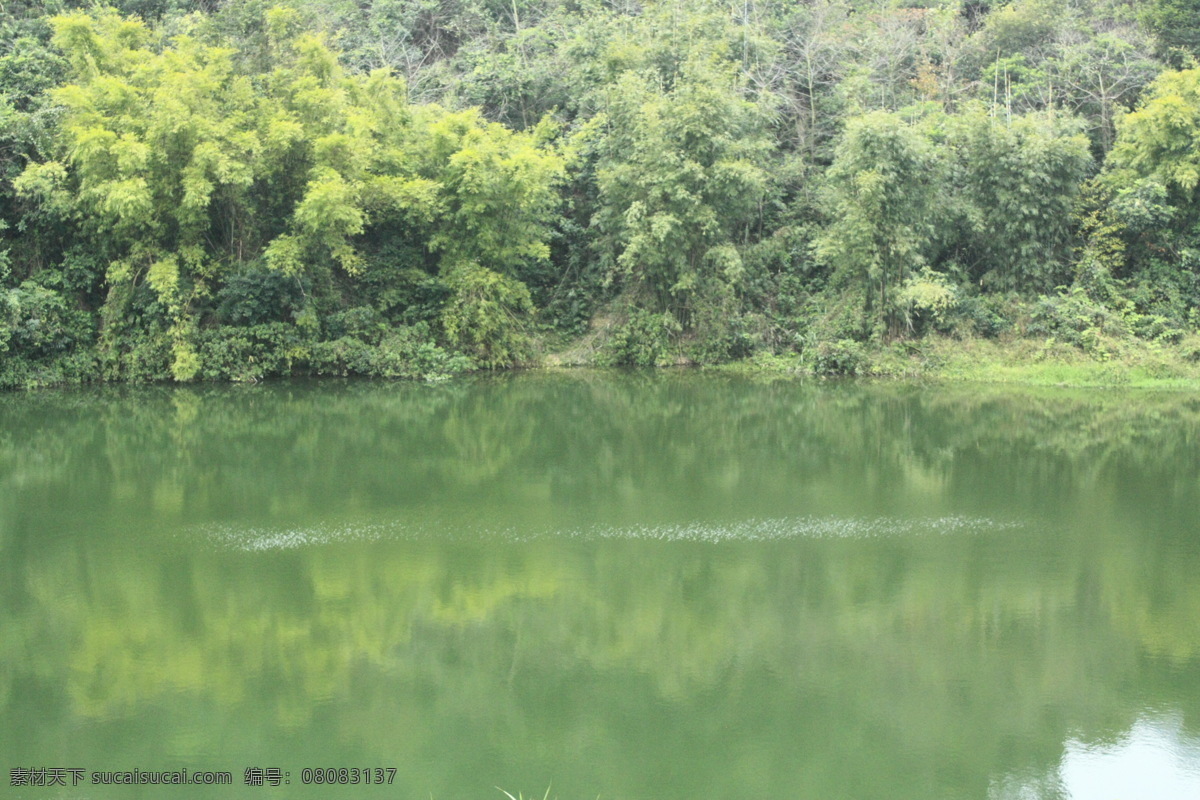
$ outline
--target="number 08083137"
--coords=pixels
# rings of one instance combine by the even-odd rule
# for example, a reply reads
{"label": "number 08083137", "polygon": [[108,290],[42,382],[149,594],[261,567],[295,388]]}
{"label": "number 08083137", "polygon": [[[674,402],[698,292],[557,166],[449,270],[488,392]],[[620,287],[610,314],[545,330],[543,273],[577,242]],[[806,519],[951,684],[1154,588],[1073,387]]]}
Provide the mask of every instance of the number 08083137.
{"label": "number 08083137", "polygon": [[381,767],[371,768],[330,768],[304,768],[301,772],[301,783],[306,784],[335,784],[348,785],[371,784],[393,784],[398,769]]}

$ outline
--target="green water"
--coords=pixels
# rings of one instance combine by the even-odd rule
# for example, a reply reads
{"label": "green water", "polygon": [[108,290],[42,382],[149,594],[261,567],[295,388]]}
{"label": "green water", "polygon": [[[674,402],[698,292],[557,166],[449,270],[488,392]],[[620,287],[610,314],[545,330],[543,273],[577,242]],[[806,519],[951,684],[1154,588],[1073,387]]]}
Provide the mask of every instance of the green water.
{"label": "green water", "polygon": [[[562,800],[710,798],[1032,798],[1193,800],[1200,795],[1200,398],[1189,395],[768,383],[673,371],[653,374],[520,375],[435,386],[361,382],[295,382],[245,387],[112,389],[0,396],[0,797],[27,798],[360,797],[504,800],[500,790]],[[93,770],[229,770],[232,787],[88,786]],[[303,786],[304,768],[395,768],[391,786]],[[12,768],[84,768],[86,782],[75,788],[13,787]],[[245,787],[246,767],[279,768],[290,785]]]}

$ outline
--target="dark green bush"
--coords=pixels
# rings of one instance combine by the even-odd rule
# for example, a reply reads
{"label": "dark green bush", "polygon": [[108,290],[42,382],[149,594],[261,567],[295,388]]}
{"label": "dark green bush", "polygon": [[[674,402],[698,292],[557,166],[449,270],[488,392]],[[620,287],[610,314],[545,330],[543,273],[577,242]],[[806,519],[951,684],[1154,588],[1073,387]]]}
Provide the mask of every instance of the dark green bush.
{"label": "dark green bush", "polygon": [[1140,338],[1151,341],[1175,344],[1180,343],[1187,331],[1175,320],[1155,314],[1135,314],[1130,316],[1130,326],[1133,333]]}
{"label": "dark green bush", "polygon": [[327,375],[358,375],[395,378],[414,378],[426,380],[439,380],[471,369],[474,365],[465,355],[448,353],[433,341],[428,326],[423,323],[391,329],[375,347],[352,336],[344,336],[334,340],[316,343],[311,349],[310,363],[313,373]]}
{"label": "dark green bush", "polygon": [[1012,317],[1004,312],[1010,311],[1004,295],[974,295],[961,298],[952,316],[955,329],[960,323],[967,329],[962,333],[993,339],[1012,330],[1013,326]]}
{"label": "dark green bush", "polygon": [[102,354],[103,373],[106,379],[140,383],[166,380],[171,377],[170,367],[173,360],[172,341],[165,331],[157,326],[152,326],[147,330],[131,330],[122,336],[118,346],[107,349]]}
{"label": "dark green bush", "polygon": [[[1130,278],[1125,294],[1140,314],[1163,319],[1166,326],[1181,331],[1189,327],[1189,310],[1195,308],[1200,299],[1200,279],[1191,270],[1165,264],[1153,259],[1148,266]],[[1145,338],[1156,338],[1153,334]],[[1139,330],[1138,336],[1144,336]]]}
{"label": "dark green bush", "polygon": [[529,290],[522,282],[473,263],[465,263],[453,268],[445,280],[452,290],[452,297],[442,311],[441,322],[447,339],[452,346],[470,355],[479,368],[488,369],[512,367],[528,360],[532,354],[532,344],[528,331],[528,321],[534,310]]}
{"label": "dark green bush", "polygon": [[230,277],[217,294],[217,311],[219,319],[224,323],[237,326],[249,326],[272,322],[280,322],[292,320],[305,303],[305,289],[299,280],[282,272],[261,266],[255,266]]}
{"label": "dark green bush", "polygon": [[831,377],[836,376],[855,376],[865,374],[869,363],[863,343],[847,339],[834,341],[823,341],[816,344],[811,353],[811,368],[814,375]]}
{"label": "dark green bush", "polygon": [[683,328],[669,312],[653,313],[643,309],[633,309],[624,323],[616,326],[604,347],[599,361],[604,365],[619,366],[663,366],[674,362],[672,355],[674,341]]}
{"label": "dark green bush", "polygon": [[201,376],[208,380],[258,381],[266,377],[292,374],[307,363],[311,343],[306,340],[298,326],[281,322],[274,322],[245,327],[224,326],[203,331],[199,334],[198,349],[201,361]]}
{"label": "dark green bush", "polygon": [[330,314],[325,319],[325,330],[327,338],[332,340],[350,336],[372,344],[378,344],[389,327],[382,314],[373,306],[358,306]]}
{"label": "dark green bush", "polygon": [[1034,307],[1029,332],[1036,335],[1051,336],[1089,352],[1096,352],[1102,337],[1119,338],[1129,334],[1129,327],[1125,317],[1091,298],[1082,286],[1074,286],[1057,294],[1042,297]]}
{"label": "dark green bush", "polygon": [[61,294],[27,280],[16,288],[0,289],[0,388],[34,388],[63,383],[76,383],[96,379],[95,335],[94,318],[86,312],[69,306]]}
{"label": "dark green bush", "polygon": [[805,323],[799,328],[803,333],[803,342],[835,342],[841,340],[866,341],[877,334],[874,324],[865,311],[865,292],[860,290],[848,290],[836,294],[820,295],[813,297],[808,304]]}
{"label": "dark green bush", "polygon": [[715,364],[749,357],[762,346],[769,324],[761,315],[734,314],[727,316],[716,316],[697,327],[698,336],[688,349],[688,353],[693,361],[703,364]]}
{"label": "dark green bush", "polygon": [[91,317],[85,312],[69,308],[62,295],[27,280],[16,288],[0,291],[0,353],[11,352],[32,360],[39,360],[58,357],[77,346],[88,343],[95,337]]}

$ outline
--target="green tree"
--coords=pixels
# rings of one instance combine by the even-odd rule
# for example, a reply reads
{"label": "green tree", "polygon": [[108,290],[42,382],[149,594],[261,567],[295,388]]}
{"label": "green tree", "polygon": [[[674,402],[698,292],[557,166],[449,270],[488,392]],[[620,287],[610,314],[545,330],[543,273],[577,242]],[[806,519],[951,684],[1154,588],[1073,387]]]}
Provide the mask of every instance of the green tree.
{"label": "green tree", "polygon": [[512,366],[528,360],[531,354],[531,345],[527,329],[528,319],[533,310],[532,300],[526,286],[519,281],[473,263],[457,263],[446,276],[452,295],[443,312],[441,321],[451,344],[472,356],[479,366],[489,369]]}
{"label": "green tree", "polygon": [[1151,84],[1138,109],[1119,119],[1117,141],[1107,161],[1110,180],[1128,185],[1139,179],[1147,179],[1159,183],[1169,191],[1174,205],[1189,208],[1195,201],[1197,187],[1200,183],[1200,154],[1195,145],[1200,132],[1200,67],[1187,70],[1164,72]]}
{"label": "green tree", "polygon": [[1087,139],[1081,134],[1082,122],[1075,117],[1047,112],[1011,117],[986,114],[977,108],[956,118],[950,140],[957,157],[958,181],[971,226],[970,245],[959,255],[971,278],[991,288],[1006,290],[1044,290],[1052,288],[1069,253],[1073,208],[1082,182],[1088,177],[1093,165]]}
{"label": "green tree", "polygon": [[75,83],[54,91],[55,98],[65,109],[59,159],[30,166],[18,181],[18,188],[50,205],[71,205],[87,233],[121,255],[108,266],[109,295],[105,317],[110,328],[119,325],[134,287],[144,279],[154,291],[171,331],[175,377],[189,380],[199,369],[189,334],[194,325],[191,307],[211,289],[221,253],[212,252],[213,232],[227,232],[220,249],[229,249],[237,235],[238,198],[254,180],[251,159],[258,145],[251,121],[255,95],[249,81],[232,73],[228,50],[203,46],[186,36],[177,37],[173,47],[155,53],[153,33],[142,24],[107,11],[96,17],[78,14],[54,18],[55,42],[70,63]]}
{"label": "green tree", "polygon": [[671,84],[665,84],[654,74],[627,71],[610,89],[611,103],[602,124],[604,137],[598,167],[599,208],[594,221],[612,276],[656,310],[670,310],[688,325],[693,303],[708,283],[737,284],[743,267],[736,244],[747,236],[757,217],[768,185],[764,165],[771,145],[766,135],[766,108],[742,96],[735,73],[713,60],[697,55],[684,62]]}
{"label": "green tree", "polygon": [[1100,179],[1111,198],[1109,207],[1127,246],[1128,272],[1143,273],[1146,290],[1157,295],[1166,289],[1188,299],[1184,305],[1194,308],[1200,297],[1200,259],[1197,255],[1200,242],[1197,226],[1200,221],[1200,157],[1194,145],[1200,135],[1200,67],[1187,70],[1163,72],[1149,87],[1138,109],[1117,120],[1117,138]]}
{"label": "green tree", "polygon": [[911,275],[927,263],[934,232],[932,210],[937,190],[939,163],[927,135],[890,112],[874,112],[850,120],[836,150],[835,159],[828,172],[831,222],[816,242],[816,254],[831,266],[842,283],[856,282],[866,288],[866,311],[895,334],[901,322],[892,309],[891,293]]}
{"label": "green tree", "polygon": [[1200,55],[1200,3],[1196,0],[1150,0],[1140,9],[1140,19],[1155,36],[1162,54],[1175,66],[1183,66],[1189,58]]}
{"label": "green tree", "polygon": [[549,226],[558,201],[555,188],[565,175],[566,161],[551,145],[555,130],[549,120],[529,133],[516,133],[497,123],[487,123],[476,109],[452,113],[437,106],[423,106],[417,111],[414,135],[408,144],[412,168],[421,179],[436,185],[435,202],[439,213],[431,219],[429,246],[441,255],[443,264],[450,266],[473,261],[491,269],[520,279],[528,265],[548,259]]}
{"label": "green tree", "polygon": [[[196,347],[198,332],[217,302],[236,307],[231,288],[261,285],[262,281],[241,278],[262,267],[287,277],[310,296],[294,314],[295,323],[310,336],[320,329],[319,314],[337,307],[340,295],[364,276],[364,249],[397,237],[431,254],[448,287],[461,287],[460,310],[477,289],[470,281],[449,279],[469,263],[503,275],[509,295],[520,298],[522,271],[548,257],[547,237],[565,161],[550,145],[556,131],[549,123],[523,134],[483,120],[478,111],[449,112],[437,106],[411,107],[403,83],[383,70],[348,76],[321,37],[304,33],[298,12],[281,6],[265,13],[266,50],[273,66],[268,74],[243,75],[234,50],[205,44],[185,31],[167,41],[141,22],[109,11],[55,17],[55,43],[71,66],[73,82],[53,92],[65,112],[54,159],[28,166],[17,182],[17,189],[37,206],[78,222],[80,236],[111,257],[104,269],[107,293],[103,311],[105,347],[117,356],[138,327],[170,350],[171,374],[178,380],[190,380],[202,369]],[[503,302],[505,309],[528,313],[528,302]],[[279,311],[259,308],[254,318],[273,319]]]}

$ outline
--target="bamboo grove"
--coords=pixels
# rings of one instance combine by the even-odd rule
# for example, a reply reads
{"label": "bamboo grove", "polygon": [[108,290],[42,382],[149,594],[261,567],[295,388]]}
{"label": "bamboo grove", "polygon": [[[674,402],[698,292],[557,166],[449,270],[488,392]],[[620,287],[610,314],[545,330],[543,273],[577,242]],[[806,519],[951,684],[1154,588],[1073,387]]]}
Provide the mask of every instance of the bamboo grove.
{"label": "bamboo grove", "polygon": [[15,0],[0,11],[0,387],[26,387],[104,380],[250,380],[293,374],[429,377],[555,361],[606,364],[716,363],[762,355],[792,356],[820,375],[863,372],[871,349],[927,340],[1044,338],[1104,358],[1131,341],[1200,355],[1200,2],[1105,0],[809,0],[800,3],[729,0],[126,0],[107,6],[67,0]]}

